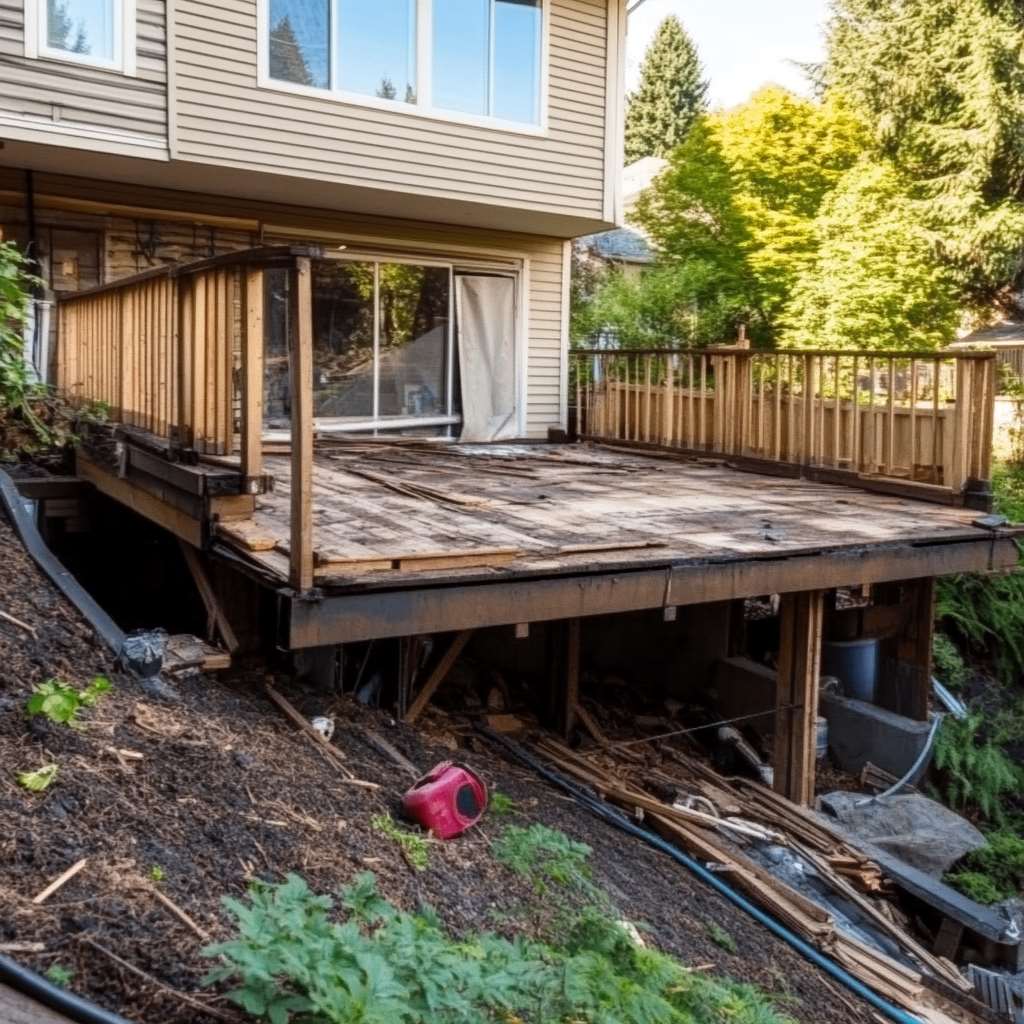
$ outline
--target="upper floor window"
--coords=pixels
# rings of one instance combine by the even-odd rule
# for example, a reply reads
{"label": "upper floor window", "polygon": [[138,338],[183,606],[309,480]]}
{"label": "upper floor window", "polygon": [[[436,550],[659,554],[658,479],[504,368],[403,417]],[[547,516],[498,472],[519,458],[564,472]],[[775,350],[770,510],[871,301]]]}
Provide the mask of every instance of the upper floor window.
{"label": "upper floor window", "polygon": [[265,0],[265,78],[276,83],[333,91],[347,98],[361,97],[435,114],[535,126],[542,122],[542,83],[543,21],[542,0],[280,0]]}
{"label": "upper floor window", "polygon": [[25,43],[27,57],[44,57],[80,63],[130,74],[135,73],[135,0],[25,0]]}

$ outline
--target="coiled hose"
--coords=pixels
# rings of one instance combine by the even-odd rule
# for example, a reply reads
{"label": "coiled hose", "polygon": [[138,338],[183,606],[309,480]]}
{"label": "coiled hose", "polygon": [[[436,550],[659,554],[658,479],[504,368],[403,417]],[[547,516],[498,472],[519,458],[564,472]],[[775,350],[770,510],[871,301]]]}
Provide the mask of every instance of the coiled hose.
{"label": "coiled hose", "polygon": [[541,762],[518,744],[486,727],[478,726],[479,732],[492,742],[503,748],[517,760],[572,796],[592,813],[623,831],[640,839],[671,857],[802,955],[896,1024],[922,1024],[921,1020],[887,1001],[787,928],[735,891],[697,861],[654,833],[638,826],[620,811],[611,807],[574,782]]}

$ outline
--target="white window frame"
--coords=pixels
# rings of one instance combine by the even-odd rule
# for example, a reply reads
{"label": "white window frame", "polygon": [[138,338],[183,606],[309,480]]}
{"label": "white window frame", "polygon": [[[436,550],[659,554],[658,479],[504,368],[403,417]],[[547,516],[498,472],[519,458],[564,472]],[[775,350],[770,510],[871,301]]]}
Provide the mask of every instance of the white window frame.
{"label": "white window frame", "polygon": [[117,72],[127,76],[135,76],[137,71],[136,42],[136,0],[110,0],[113,8],[112,18],[114,34],[113,57],[109,60],[86,54],[78,54],[48,46],[46,33],[48,0],[24,0],[24,22],[25,56],[30,59],[44,59],[64,62]]}
{"label": "white window frame", "polygon": [[416,0],[416,104],[357,93],[335,87],[336,67],[335,34],[338,30],[337,0],[330,0],[330,74],[333,85],[329,88],[313,87],[272,78],[269,73],[269,58],[270,0],[258,0],[257,67],[257,81],[258,87],[431,119],[529,135],[545,135],[549,133],[548,102],[550,12],[551,0],[541,0],[541,34],[539,80],[539,120],[535,122],[512,121],[487,115],[472,114],[435,107],[432,102],[432,0]]}

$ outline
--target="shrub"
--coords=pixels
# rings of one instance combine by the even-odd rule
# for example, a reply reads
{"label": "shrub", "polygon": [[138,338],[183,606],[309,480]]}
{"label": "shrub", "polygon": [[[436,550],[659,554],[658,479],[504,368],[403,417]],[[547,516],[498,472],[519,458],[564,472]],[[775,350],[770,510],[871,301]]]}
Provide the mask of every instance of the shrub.
{"label": "shrub", "polygon": [[294,874],[278,886],[259,882],[250,887],[248,901],[224,900],[239,929],[236,939],[209,947],[205,955],[224,958],[225,964],[208,975],[208,983],[230,979],[238,985],[229,997],[252,1015],[275,1024],[285,1024],[294,1017],[315,1024],[484,1024],[497,1021],[527,1021],[539,1024],[714,1024],[783,1024],[783,1020],[762,995],[750,988],[688,971],[667,956],[635,945],[620,926],[592,910],[581,916],[558,948],[521,937],[511,940],[486,932],[455,938],[428,907],[415,914],[400,911],[379,895],[373,875],[366,873],[341,893],[342,919],[333,920],[334,900],[314,893]]}
{"label": "shrub", "polygon": [[957,689],[963,686],[970,678],[970,672],[956,644],[945,634],[941,632],[935,632],[933,640],[933,660],[934,672],[939,681],[951,689]]}
{"label": "shrub", "polygon": [[1003,821],[1003,798],[1018,791],[1024,779],[1024,775],[1001,748],[980,736],[982,720],[980,715],[973,715],[962,721],[947,717],[939,732],[935,749],[935,766],[943,774],[945,802],[955,809],[975,808],[986,818],[996,821]]}
{"label": "shrub", "polygon": [[960,863],[957,870],[947,874],[946,881],[977,902],[988,905],[1016,896],[1024,889],[1024,838],[1008,830],[1002,830],[988,835],[986,846],[967,855]]}

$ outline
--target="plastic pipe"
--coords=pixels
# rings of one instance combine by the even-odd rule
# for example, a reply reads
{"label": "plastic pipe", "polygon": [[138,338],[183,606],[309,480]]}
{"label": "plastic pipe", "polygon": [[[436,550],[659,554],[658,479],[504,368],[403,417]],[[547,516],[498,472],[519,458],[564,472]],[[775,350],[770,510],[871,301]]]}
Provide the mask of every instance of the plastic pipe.
{"label": "plastic pipe", "polygon": [[516,759],[571,795],[594,814],[667,854],[740,909],[756,920],[802,955],[896,1024],[924,1024],[921,1020],[884,999],[845,970],[734,890],[697,861],[657,835],[636,825],[620,812],[609,807],[576,784],[542,763],[517,744],[485,727],[477,727],[483,735],[512,754]]}
{"label": "plastic pipe", "polygon": [[124,640],[124,633],[56,557],[43,540],[14,483],[5,471],[0,470],[0,501],[6,509],[13,527],[28,553],[53,583],[78,610],[115,655],[120,655]]}
{"label": "plastic pipe", "polygon": [[921,752],[912,766],[901,779],[884,792],[857,802],[856,807],[865,806],[882,801],[896,794],[911,782],[929,758],[940,727],[945,716],[941,714],[935,714],[929,735]]}
{"label": "plastic pipe", "polygon": [[131,1024],[126,1019],[55,985],[35,972],[20,965],[8,957],[0,955],[0,981],[38,1003],[68,1018],[78,1024]]}

